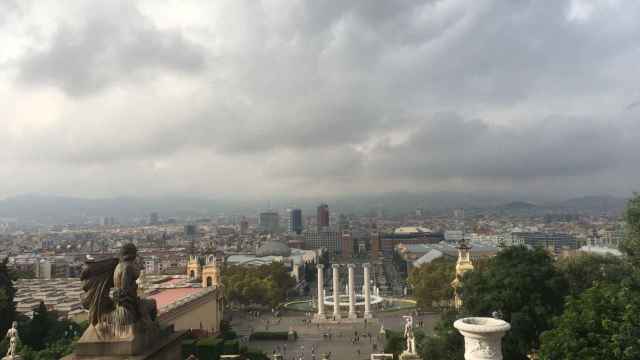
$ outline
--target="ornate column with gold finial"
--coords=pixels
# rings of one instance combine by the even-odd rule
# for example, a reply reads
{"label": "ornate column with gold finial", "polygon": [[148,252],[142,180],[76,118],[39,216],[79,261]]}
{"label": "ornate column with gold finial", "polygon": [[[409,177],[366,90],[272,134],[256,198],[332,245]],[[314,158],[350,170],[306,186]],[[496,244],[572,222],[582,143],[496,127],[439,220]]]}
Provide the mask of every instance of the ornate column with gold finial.
{"label": "ornate column with gold finial", "polygon": [[458,251],[458,257],[456,265],[456,274],[454,279],[451,284],[454,290],[454,295],[453,304],[457,311],[462,307],[462,299],[460,298],[459,289],[461,286],[462,279],[464,274],[469,271],[472,271],[474,268],[470,258],[470,252],[471,246],[468,245],[464,239],[459,242],[457,247]]}

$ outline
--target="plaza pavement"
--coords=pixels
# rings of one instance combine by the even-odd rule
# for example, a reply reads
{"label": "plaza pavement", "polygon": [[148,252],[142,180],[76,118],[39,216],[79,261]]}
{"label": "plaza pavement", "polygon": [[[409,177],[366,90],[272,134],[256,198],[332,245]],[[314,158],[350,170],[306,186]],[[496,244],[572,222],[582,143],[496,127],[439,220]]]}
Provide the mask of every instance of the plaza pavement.
{"label": "plaza pavement", "polygon": [[[249,348],[262,350],[270,356],[274,350],[284,354],[284,360],[320,360],[322,354],[331,352],[331,360],[350,360],[369,359],[371,353],[383,352],[384,344],[384,338],[379,335],[381,322],[387,330],[402,331],[404,326],[403,314],[398,312],[381,315],[366,324],[366,328],[364,323],[352,324],[309,324],[304,322],[308,317],[298,313],[286,314],[277,319],[269,313],[261,315],[258,320],[245,313],[234,312],[232,319],[232,328],[242,337],[247,337],[252,331],[288,331],[291,326],[298,334],[298,341],[251,341],[247,344]],[[440,315],[432,314],[418,316],[413,319],[416,327],[421,319],[424,323],[423,330],[427,333],[431,333]],[[354,345],[353,341],[356,330],[359,336],[359,342]],[[331,334],[331,339],[324,335]],[[312,355],[312,348],[316,349]],[[373,349],[377,346],[377,350]]]}

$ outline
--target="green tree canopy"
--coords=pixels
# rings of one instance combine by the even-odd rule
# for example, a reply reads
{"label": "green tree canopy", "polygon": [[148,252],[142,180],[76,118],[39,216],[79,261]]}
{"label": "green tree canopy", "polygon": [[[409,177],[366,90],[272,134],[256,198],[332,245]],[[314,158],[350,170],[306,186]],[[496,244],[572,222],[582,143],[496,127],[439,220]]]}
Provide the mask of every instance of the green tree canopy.
{"label": "green tree canopy", "polygon": [[423,310],[429,311],[440,308],[444,304],[448,304],[453,296],[453,290],[451,286],[451,282],[455,275],[455,261],[447,259],[441,258],[432,261],[431,263],[425,264],[411,270],[408,280],[413,289],[414,298],[416,299],[418,307]]}
{"label": "green tree canopy", "polygon": [[504,353],[506,359],[527,359],[526,355],[532,350],[539,348],[539,337],[541,333],[551,328],[553,316],[559,315],[562,311],[566,290],[566,280],[554,265],[552,258],[542,249],[530,250],[524,247],[512,247],[502,251],[488,262],[483,271],[473,271],[466,274],[463,280],[462,295],[464,312],[473,316],[491,316],[494,311],[499,311],[507,322],[511,323],[512,329],[504,338]]}
{"label": "green tree canopy", "polygon": [[624,219],[626,224],[625,231],[625,239],[619,248],[627,255],[630,261],[636,269],[640,269],[640,194],[635,193],[628,203],[624,213]]}
{"label": "green tree canopy", "polygon": [[16,291],[13,285],[12,278],[7,265],[9,259],[5,258],[0,261],[0,334],[4,335],[11,325],[11,324],[15,318],[15,308],[14,299]]}
{"label": "green tree canopy", "polygon": [[627,255],[628,263],[617,259],[596,257],[577,259],[572,263],[565,263],[560,266],[569,281],[572,296],[568,298],[563,314],[555,319],[555,327],[541,336],[540,356],[544,359],[619,359],[623,360],[640,358],[640,287],[640,195],[636,194],[628,203],[624,216],[626,223],[626,238],[620,249]]}
{"label": "green tree canopy", "polygon": [[578,295],[593,286],[600,283],[606,283],[615,284],[627,279],[633,270],[628,263],[619,258],[612,255],[589,254],[585,253],[570,257],[560,259],[557,263],[559,269],[567,281],[569,295]]}
{"label": "green tree canopy", "polygon": [[426,336],[418,345],[418,350],[424,360],[464,360],[464,338],[453,325],[458,315],[455,311],[450,311],[442,314],[440,321],[436,325],[433,332],[430,336]]}
{"label": "green tree canopy", "polygon": [[230,301],[246,305],[253,304],[275,307],[286,300],[287,294],[292,290],[295,285],[295,279],[293,279],[286,267],[280,263],[272,263],[272,264],[257,266],[228,266],[223,269],[222,278],[226,298]]}
{"label": "green tree canopy", "polygon": [[556,320],[555,328],[544,333],[541,338],[541,345],[540,354],[542,359],[552,360],[614,359],[623,360],[640,359],[640,344],[638,340],[640,335],[640,292],[637,288],[618,284],[598,284],[579,295],[570,297],[563,314]]}

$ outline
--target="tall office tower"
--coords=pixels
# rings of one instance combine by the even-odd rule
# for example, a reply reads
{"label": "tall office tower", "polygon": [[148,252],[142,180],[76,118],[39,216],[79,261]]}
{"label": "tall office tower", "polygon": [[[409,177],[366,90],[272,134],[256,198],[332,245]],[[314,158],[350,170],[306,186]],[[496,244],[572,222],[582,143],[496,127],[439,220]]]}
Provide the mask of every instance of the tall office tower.
{"label": "tall office tower", "polygon": [[318,231],[320,231],[324,228],[325,228],[329,227],[330,223],[329,222],[329,208],[327,204],[320,204],[317,208],[317,223],[316,221]]}
{"label": "tall office tower", "polygon": [[302,232],[303,228],[303,224],[302,213],[301,209],[291,209],[289,210],[289,214],[288,231],[292,233],[300,234]]}
{"label": "tall office tower", "polygon": [[150,215],[149,220],[149,224],[152,225],[157,225],[159,222],[159,216],[157,212],[152,212]]}
{"label": "tall office tower", "polygon": [[198,227],[194,224],[188,224],[184,226],[184,229],[185,239],[188,243],[189,248],[189,252],[191,255],[195,255],[197,250],[196,249],[196,245],[195,243],[198,232]]}
{"label": "tall office tower", "polygon": [[375,230],[374,230],[369,233],[369,238],[370,244],[371,254],[376,257],[381,255],[382,248],[381,239],[380,233]]}
{"label": "tall office tower", "polygon": [[346,215],[342,214],[340,214],[338,218],[338,230],[341,231],[347,230],[351,227],[350,226],[349,220]]}
{"label": "tall office tower", "polygon": [[352,235],[351,231],[345,230],[347,231],[342,231],[341,240],[341,253],[343,257],[347,258],[351,258],[353,255],[354,244]]}
{"label": "tall office tower", "polygon": [[279,216],[277,212],[267,211],[268,212],[263,212],[259,214],[259,229],[264,232],[275,233],[279,230]]}
{"label": "tall office tower", "polygon": [[249,224],[247,219],[243,217],[241,221],[240,222],[240,234],[242,235],[246,235],[248,232]]}

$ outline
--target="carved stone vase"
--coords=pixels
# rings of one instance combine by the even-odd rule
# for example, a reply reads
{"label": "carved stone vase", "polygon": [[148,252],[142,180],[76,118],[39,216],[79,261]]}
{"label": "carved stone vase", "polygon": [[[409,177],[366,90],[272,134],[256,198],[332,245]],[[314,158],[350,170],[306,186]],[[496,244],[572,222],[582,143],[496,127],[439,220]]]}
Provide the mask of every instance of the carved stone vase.
{"label": "carved stone vase", "polygon": [[454,327],[464,336],[465,342],[465,360],[503,360],[501,344],[501,339],[510,328],[510,324],[502,320],[493,318],[483,317],[472,317],[460,319],[454,322]]}

